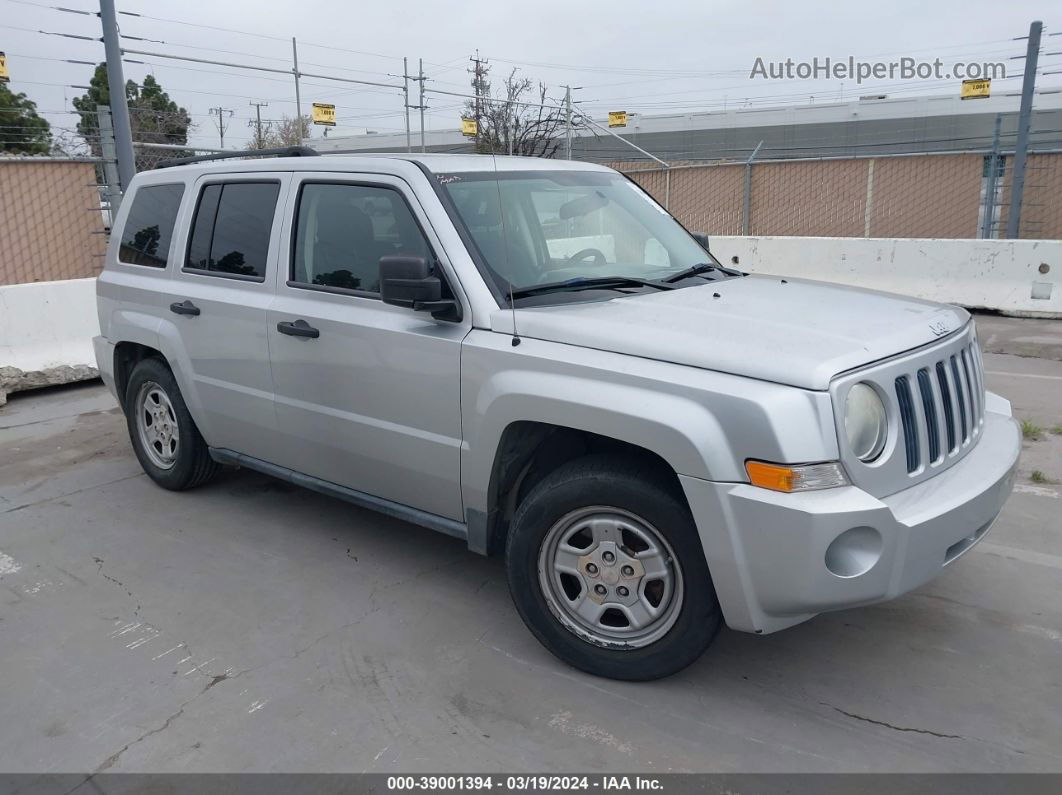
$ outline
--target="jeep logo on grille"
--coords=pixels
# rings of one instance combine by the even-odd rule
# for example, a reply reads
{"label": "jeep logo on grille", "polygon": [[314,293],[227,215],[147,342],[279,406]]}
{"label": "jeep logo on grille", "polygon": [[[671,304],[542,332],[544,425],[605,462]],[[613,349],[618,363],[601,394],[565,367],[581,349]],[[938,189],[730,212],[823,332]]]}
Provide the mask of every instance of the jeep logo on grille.
{"label": "jeep logo on grille", "polygon": [[943,336],[949,332],[949,326],[944,320],[929,322],[929,327],[932,333],[937,337]]}

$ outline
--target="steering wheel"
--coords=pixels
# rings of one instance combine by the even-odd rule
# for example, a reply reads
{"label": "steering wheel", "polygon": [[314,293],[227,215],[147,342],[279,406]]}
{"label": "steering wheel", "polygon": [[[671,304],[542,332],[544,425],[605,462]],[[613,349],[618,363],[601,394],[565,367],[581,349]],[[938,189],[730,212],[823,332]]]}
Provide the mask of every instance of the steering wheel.
{"label": "steering wheel", "polygon": [[593,257],[593,266],[598,267],[604,266],[608,263],[603,252],[596,248],[584,248],[567,258],[562,269],[571,266],[588,258]]}
{"label": "steering wheel", "polygon": [[541,271],[538,278],[538,283],[546,283],[557,279],[559,274],[564,274],[569,278],[578,276],[580,274],[571,272],[577,264],[592,257],[592,267],[602,267],[607,265],[607,260],[603,252],[595,248],[585,248],[568,257],[559,267],[551,268]]}

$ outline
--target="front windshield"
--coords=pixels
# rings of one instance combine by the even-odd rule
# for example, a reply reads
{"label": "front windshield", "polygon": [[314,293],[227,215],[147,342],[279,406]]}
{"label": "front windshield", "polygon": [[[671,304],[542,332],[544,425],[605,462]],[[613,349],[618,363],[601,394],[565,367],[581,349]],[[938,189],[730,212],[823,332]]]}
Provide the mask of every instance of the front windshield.
{"label": "front windshield", "polygon": [[571,279],[618,277],[659,280],[703,262],[714,262],[697,241],[633,182],[615,173],[587,171],[532,171],[514,172],[482,172],[438,176],[468,230],[500,293]]}

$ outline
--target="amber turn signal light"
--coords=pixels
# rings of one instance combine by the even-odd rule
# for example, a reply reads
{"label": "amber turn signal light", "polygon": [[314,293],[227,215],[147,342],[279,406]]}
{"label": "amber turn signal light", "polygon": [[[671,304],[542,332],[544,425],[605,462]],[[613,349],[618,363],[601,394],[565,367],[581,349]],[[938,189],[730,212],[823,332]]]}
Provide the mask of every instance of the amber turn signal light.
{"label": "amber turn signal light", "polygon": [[745,466],[750,483],[755,486],[772,490],[789,493],[799,491],[815,490],[847,485],[849,481],[839,463],[834,462],[800,465],[781,465],[751,459],[746,461]]}

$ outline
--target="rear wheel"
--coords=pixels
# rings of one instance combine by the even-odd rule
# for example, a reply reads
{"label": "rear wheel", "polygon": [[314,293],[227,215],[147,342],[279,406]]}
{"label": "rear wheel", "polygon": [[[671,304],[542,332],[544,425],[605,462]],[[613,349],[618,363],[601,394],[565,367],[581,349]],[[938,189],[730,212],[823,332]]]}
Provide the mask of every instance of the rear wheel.
{"label": "rear wheel", "polygon": [[131,374],[127,385],[124,404],[129,434],[137,457],[144,471],[157,483],[167,489],[182,490],[205,483],[221,469],[210,457],[207,446],[188,411],[173,374],[165,363],[156,358],[147,358],[138,363]]}
{"label": "rear wheel", "polygon": [[535,486],[520,505],[513,520],[507,548],[507,568],[512,596],[524,621],[539,640],[561,660],[590,673],[617,679],[646,680],[671,675],[695,661],[711,642],[721,624],[721,614],[690,512],[673,484],[635,461],[620,461],[604,456],[589,456],[562,466]]}

